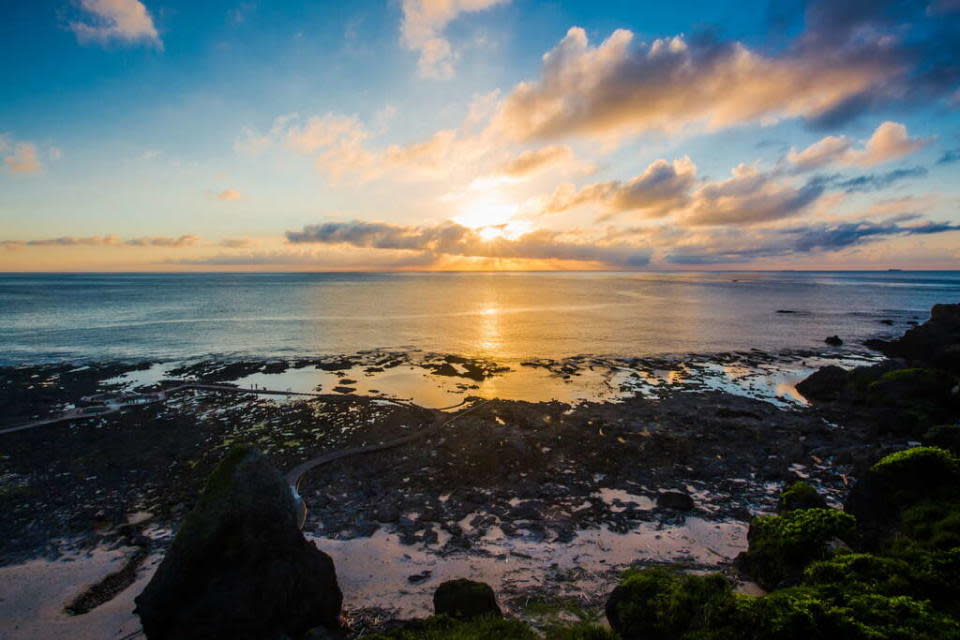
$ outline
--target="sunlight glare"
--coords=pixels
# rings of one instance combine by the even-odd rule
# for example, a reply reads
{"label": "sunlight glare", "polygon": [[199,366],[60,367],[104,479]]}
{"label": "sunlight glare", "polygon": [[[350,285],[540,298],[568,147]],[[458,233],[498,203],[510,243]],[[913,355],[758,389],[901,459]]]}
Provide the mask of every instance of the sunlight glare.
{"label": "sunlight glare", "polygon": [[472,229],[478,229],[486,227],[494,227],[505,224],[516,214],[517,206],[505,203],[499,199],[488,197],[473,200],[465,205],[458,216],[453,218],[454,222]]}

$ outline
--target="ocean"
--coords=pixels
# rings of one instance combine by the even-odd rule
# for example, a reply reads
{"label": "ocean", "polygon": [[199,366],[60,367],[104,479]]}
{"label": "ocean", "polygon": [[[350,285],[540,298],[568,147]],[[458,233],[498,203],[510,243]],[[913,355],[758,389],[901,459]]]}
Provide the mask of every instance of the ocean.
{"label": "ocean", "polygon": [[924,322],[933,303],[960,302],[960,272],[637,272],[202,274],[0,274],[0,364],[31,364],[54,361],[171,360],[204,357],[283,357],[351,353],[372,349],[413,349],[495,359],[560,358],[575,355],[646,356],[702,354],[755,349],[771,351],[824,348],[824,337],[836,334],[852,346],[867,338],[901,334],[913,322]]}

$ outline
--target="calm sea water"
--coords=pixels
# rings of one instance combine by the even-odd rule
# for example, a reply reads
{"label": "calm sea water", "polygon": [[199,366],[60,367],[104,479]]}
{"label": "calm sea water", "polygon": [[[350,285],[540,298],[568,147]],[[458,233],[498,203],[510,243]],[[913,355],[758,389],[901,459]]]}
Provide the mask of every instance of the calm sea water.
{"label": "calm sea water", "polygon": [[849,342],[905,330],[910,319],[923,321],[934,303],[960,301],[960,272],[894,272],[608,273],[540,273],[188,274],[0,274],[0,363],[31,363],[60,360],[179,359],[209,355],[262,357],[348,353],[377,348],[411,348],[505,359],[593,354],[641,356],[760,349],[820,348],[826,335],[838,334]]}

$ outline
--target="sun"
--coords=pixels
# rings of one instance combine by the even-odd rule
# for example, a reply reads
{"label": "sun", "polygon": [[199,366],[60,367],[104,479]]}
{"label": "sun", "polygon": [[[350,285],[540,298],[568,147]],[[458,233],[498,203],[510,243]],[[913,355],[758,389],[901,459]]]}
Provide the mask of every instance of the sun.
{"label": "sun", "polygon": [[453,221],[476,232],[484,241],[490,241],[502,238],[513,239],[530,231],[531,227],[529,222],[513,219],[518,209],[517,205],[507,203],[495,197],[487,196],[472,200],[463,207]]}

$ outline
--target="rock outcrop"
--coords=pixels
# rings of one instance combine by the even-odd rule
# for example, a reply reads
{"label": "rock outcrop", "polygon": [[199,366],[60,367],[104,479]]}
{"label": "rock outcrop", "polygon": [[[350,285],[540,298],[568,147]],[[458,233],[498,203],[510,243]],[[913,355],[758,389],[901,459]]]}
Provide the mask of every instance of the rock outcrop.
{"label": "rock outcrop", "polygon": [[233,448],[213,471],[195,508],[186,516],[166,556],[135,604],[148,640],[228,640],[296,638],[318,626],[337,627],[342,601],[332,559],[303,537],[297,525],[297,506],[290,486],[261,453],[247,446]]}
{"label": "rock outcrop", "polygon": [[900,338],[890,341],[873,340],[866,343],[869,347],[873,348],[890,357],[903,358],[912,366],[927,366],[946,370],[960,375],[960,304],[938,304],[931,309],[931,318],[923,324],[909,330]]}

